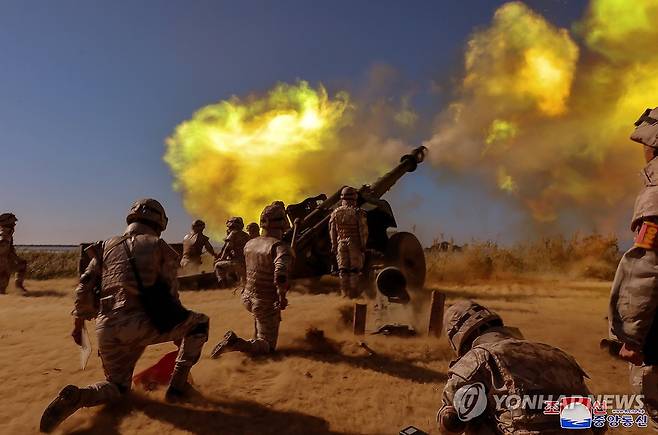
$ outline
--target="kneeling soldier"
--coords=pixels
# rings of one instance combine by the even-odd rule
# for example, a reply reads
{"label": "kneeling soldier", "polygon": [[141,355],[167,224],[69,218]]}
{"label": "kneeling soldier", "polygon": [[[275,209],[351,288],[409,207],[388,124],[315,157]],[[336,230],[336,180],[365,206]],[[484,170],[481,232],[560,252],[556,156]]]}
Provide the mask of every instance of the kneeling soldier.
{"label": "kneeling soldier", "polygon": [[246,285],[242,295],[243,304],[253,315],[255,322],[254,338],[248,341],[239,337],[232,331],[228,331],[221,342],[216,345],[212,352],[211,357],[216,358],[224,352],[233,351],[240,351],[252,354],[266,354],[274,351],[277,343],[281,313],[287,306],[286,293],[289,287],[288,276],[292,258],[290,247],[287,243],[281,240],[287,219],[283,207],[277,204],[272,204],[264,209],[261,215],[260,224],[263,229],[263,235],[248,241],[244,249],[246,264]]}
{"label": "kneeling soldier", "polygon": [[[133,371],[146,346],[170,341],[181,343],[166,398],[169,402],[183,397],[190,368],[197,362],[208,336],[209,320],[206,315],[184,309],[178,299],[176,275],[179,255],[159,236],[167,225],[167,217],[161,204],[153,199],[142,199],[134,203],[127,217],[128,226],[123,236],[115,237],[92,246],[89,251],[92,259],[82,276],[76,291],[73,338],[77,345],[81,343],[84,321],[97,318],[96,327],[99,349],[106,380],[83,388],[72,385],[66,386],[46,409],[41,419],[40,428],[42,432],[50,432],[81,407],[92,407],[121,399],[131,388]],[[100,288],[100,301],[96,295],[95,288]],[[161,289],[159,294],[149,293]]]}

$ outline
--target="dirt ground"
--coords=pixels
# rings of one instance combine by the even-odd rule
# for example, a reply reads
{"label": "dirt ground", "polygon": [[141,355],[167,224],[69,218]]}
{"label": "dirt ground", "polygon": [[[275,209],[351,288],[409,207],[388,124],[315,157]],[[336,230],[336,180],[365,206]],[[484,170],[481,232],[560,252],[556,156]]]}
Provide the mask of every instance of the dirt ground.
{"label": "dirt ground", "polygon": [[[363,434],[395,434],[410,424],[434,434],[435,418],[451,354],[445,338],[398,338],[368,335],[360,339],[353,336],[341,320],[341,307],[345,312],[345,302],[332,294],[313,295],[293,293],[281,327],[280,352],[273,358],[252,359],[237,353],[227,354],[216,360],[208,359],[210,349],[230,327],[246,338],[252,334],[252,320],[231,291],[183,292],[182,299],[189,308],[209,314],[211,321],[210,339],[200,362],[193,370],[193,381],[198,394],[190,405],[172,406],[163,401],[164,391],[135,394],[124,402],[110,407],[81,410],[62,424],[59,432],[70,434]],[[22,297],[14,289],[0,299],[0,434],[37,434],[40,415],[49,401],[66,384],[84,385],[102,379],[102,367],[94,352],[86,371],[80,370],[78,349],[70,338],[73,279],[27,282],[32,291],[31,297]],[[446,292],[450,301],[460,297],[473,298],[499,312],[508,324],[520,328],[527,338],[558,346],[575,356],[590,376],[590,387],[595,394],[628,392],[627,366],[601,353],[597,344],[606,332],[606,314],[609,283],[556,281],[524,284],[496,283],[473,286],[433,286]],[[150,347],[139,363],[136,370],[146,368],[175,346],[166,344]],[[304,338],[308,327],[322,328],[329,342],[319,347]],[[427,314],[421,310],[410,319],[420,331],[426,328]],[[372,357],[358,343],[364,340],[376,354]],[[403,320],[412,311],[398,310],[395,320]],[[374,327],[373,306],[369,310],[369,330]]]}

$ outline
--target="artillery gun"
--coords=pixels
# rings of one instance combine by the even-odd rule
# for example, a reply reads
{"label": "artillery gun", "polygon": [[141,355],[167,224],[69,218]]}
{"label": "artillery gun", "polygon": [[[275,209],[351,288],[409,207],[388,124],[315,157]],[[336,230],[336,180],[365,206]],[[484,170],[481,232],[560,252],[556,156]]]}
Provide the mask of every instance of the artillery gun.
{"label": "artillery gun", "polygon": [[[418,165],[424,161],[427,151],[422,145],[402,157],[399,164],[372,184],[362,186],[358,191],[358,203],[366,212],[369,232],[362,288],[372,295],[374,281],[378,290],[392,301],[405,303],[409,298],[407,289],[422,289],[425,281],[426,267],[424,251],[421,244],[414,234],[407,232],[391,232],[397,225],[391,206],[382,196],[392,188],[399,179],[407,173],[415,171]],[[331,245],[328,225],[331,213],[340,203],[341,186],[334,194],[328,197],[322,194],[307,199],[298,204],[289,205],[286,209],[289,218],[293,224],[292,229],[286,232],[283,238],[289,242],[295,253],[295,258],[291,279],[309,278],[314,279],[336,272],[335,259],[331,252]],[[219,284],[214,272],[203,272],[198,274],[178,276],[180,290],[194,290],[218,288]],[[82,274],[90,260],[83,250],[90,244],[86,243],[80,245],[80,258],[79,269]],[[171,244],[177,251],[182,252],[182,244]]]}
{"label": "artillery gun", "polygon": [[[415,171],[418,165],[424,161],[427,149],[421,146],[404,155],[397,166],[370,185],[365,185],[358,189],[358,204],[366,211],[369,234],[366,247],[367,251],[364,278],[363,286],[367,291],[374,289],[370,283],[375,282],[380,292],[393,300],[403,302],[409,298],[405,288],[419,289],[424,286],[426,271],[424,251],[421,244],[414,234],[407,232],[395,232],[391,234],[388,230],[398,227],[390,204],[381,197],[406,173]],[[320,277],[335,271],[335,259],[331,252],[331,246],[328,223],[332,212],[340,203],[340,194],[342,187],[322,201],[316,201],[315,208],[308,205],[319,197],[310,198],[299,204],[287,206],[286,212],[293,223],[293,228],[284,235],[284,239],[289,241],[295,253],[295,260],[292,273],[292,278],[307,278]]]}

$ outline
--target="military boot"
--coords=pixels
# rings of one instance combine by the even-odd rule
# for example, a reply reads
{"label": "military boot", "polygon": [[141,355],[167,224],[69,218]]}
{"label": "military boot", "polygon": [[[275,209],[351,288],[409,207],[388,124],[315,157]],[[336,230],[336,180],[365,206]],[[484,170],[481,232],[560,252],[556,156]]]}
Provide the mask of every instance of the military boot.
{"label": "military boot", "polygon": [[216,359],[222,354],[227,352],[238,351],[247,352],[249,344],[246,340],[240,338],[234,331],[228,330],[223,339],[214,347],[211,354],[211,358]]}
{"label": "military boot", "polygon": [[44,433],[50,433],[66,419],[82,407],[81,402],[81,390],[77,387],[73,385],[68,385],[61,390],[59,394],[48,406],[41,417],[40,426],[40,431]]}
{"label": "military boot", "polygon": [[191,368],[192,367],[176,367],[173,373],[164,399],[168,402],[178,402],[184,399],[186,391],[189,387],[188,378]]}
{"label": "military boot", "polygon": [[351,298],[350,293],[350,280],[349,275],[345,272],[340,272],[339,275],[340,288],[341,292],[341,296],[344,298]]}

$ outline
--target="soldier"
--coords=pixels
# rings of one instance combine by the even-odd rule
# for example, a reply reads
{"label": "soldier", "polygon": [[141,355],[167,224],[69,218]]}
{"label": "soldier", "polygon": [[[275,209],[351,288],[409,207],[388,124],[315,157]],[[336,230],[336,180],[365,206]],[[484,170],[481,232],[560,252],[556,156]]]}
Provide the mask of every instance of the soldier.
{"label": "soldier", "polygon": [[619,352],[619,356],[630,363],[630,376],[632,387],[637,394],[644,394],[645,409],[654,422],[658,424],[658,324],[656,320],[658,303],[658,241],[655,236],[658,230],[658,143],[658,108],[646,110],[635,124],[636,128],[630,139],[644,145],[644,153],[646,165],[642,173],[644,185],[636,200],[630,230],[636,233],[635,243],[623,256],[620,262],[612,285],[609,312],[609,333],[611,338],[623,344]]}
{"label": "soldier", "polygon": [[358,194],[354,188],[348,186],[341,189],[341,196],[342,204],[332,212],[329,223],[332,253],[336,257],[340,280],[341,291],[343,296],[352,298],[358,296],[359,275],[364,265],[366,245],[368,237],[368,230],[366,212],[357,205]]}
{"label": "soldier", "polygon": [[243,281],[245,274],[244,247],[251,237],[243,230],[244,226],[242,217],[232,217],[227,222],[227,235],[222,249],[215,264],[215,271],[219,282],[221,286],[228,286],[230,278],[235,275],[239,281]]}
{"label": "soldier", "polygon": [[0,294],[5,294],[11,274],[16,272],[15,282],[15,286],[25,294],[27,291],[24,286],[24,279],[27,266],[27,262],[16,254],[15,248],[13,242],[13,236],[17,219],[13,213],[4,213],[0,215]]}
{"label": "soldier", "polygon": [[[73,338],[77,345],[81,343],[84,321],[96,318],[98,345],[106,380],[83,388],[72,385],[66,386],[44,411],[40,425],[41,432],[51,432],[64,420],[82,407],[91,407],[118,400],[130,391],[134,366],[147,345],[173,341],[180,344],[173,374],[165,397],[168,402],[183,399],[190,369],[198,360],[208,336],[209,320],[206,315],[186,310],[179,304],[176,278],[178,255],[160,236],[167,226],[167,217],[161,204],[153,199],[141,199],[133,204],[126,219],[128,226],[123,236],[115,237],[91,246],[87,252],[92,258],[76,289]],[[146,292],[155,290],[157,286],[163,296],[154,301]],[[169,306],[177,303],[178,311],[164,310],[165,302],[170,302]],[[157,315],[168,316],[156,323]],[[162,325],[162,320],[168,322],[168,326]]]}
{"label": "soldier", "polygon": [[499,315],[472,301],[460,300],[445,311],[444,326],[450,344],[458,359],[451,363],[443,393],[443,405],[436,416],[441,433],[452,434],[464,433],[471,434],[541,434],[561,433],[560,420],[556,415],[545,415],[542,409],[528,409],[522,406],[511,409],[497,404],[496,395],[500,397],[522,394],[542,395],[546,401],[550,394],[556,401],[560,395],[573,396],[589,396],[590,392],[584,381],[585,374],[574,358],[557,348],[548,345],[515,338],[513,332],[504,326]]}
{"label": "soldier", "polygon": [[224,352],[235,351],[245,352],[253,355],[273,352],[277,344],[281,312],[287,305],[286,293],[289,287],[288,276],[292,257],[290,246],[281,240],[286,219],[285,210],[278,205],[273,204],[265,208],[260,217],[260,224],[263,229],[263,235],[249,241],[244,248],[247,274],[246,285],[242,295],[242,301],[246,308],[253,314],[255,331],[253,340],[247,341],[237,336],[234,332],[229,330],[212,351],[211,357],[216,358]]}
{"label": "soldier", "polygon": [[215,258],[216,254],[212,246],[209,241],[209,238],[202,233],[205,228],[205,222],[201,220],[195,220],[192,225],[192,231],[185,236],[183,242],[183,253],[180,265],[183,268],[190,264],[194,265],[197,267],[201,266],[202,262],[201,257],[204,249]]}
{"label": "soldier", "polygon": [[285,213],[286,208],[285,203],[282,201],[279,200],[272,202],[271,206],[272,205],[281,207],[284,211],[284,215],[283,232],[284,234],[289,230],[292,228],[291,224],[286,212]]}
{"label": "soldier", "polygon": [[252,239],[260,236],[260,229],[259,225],[255,222],[251,222],[251,223],[247,225],[247,231],[250,239]]}

